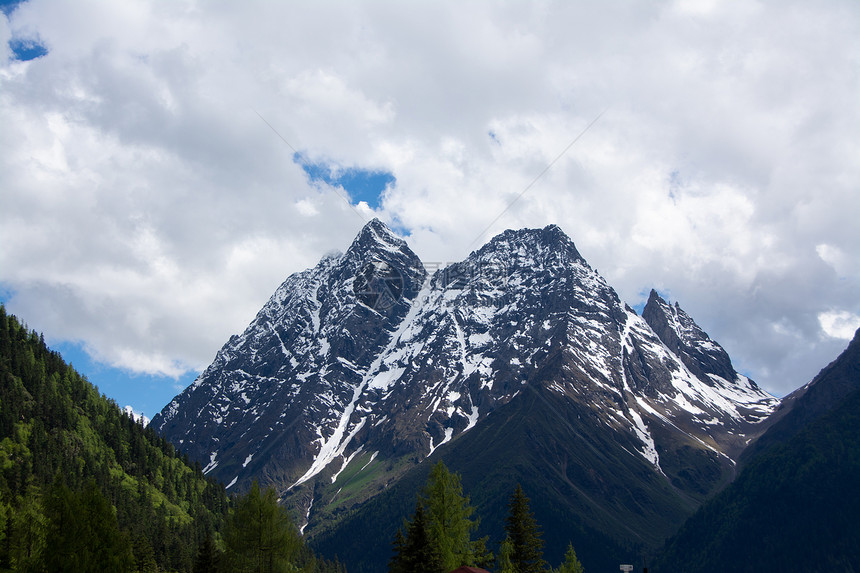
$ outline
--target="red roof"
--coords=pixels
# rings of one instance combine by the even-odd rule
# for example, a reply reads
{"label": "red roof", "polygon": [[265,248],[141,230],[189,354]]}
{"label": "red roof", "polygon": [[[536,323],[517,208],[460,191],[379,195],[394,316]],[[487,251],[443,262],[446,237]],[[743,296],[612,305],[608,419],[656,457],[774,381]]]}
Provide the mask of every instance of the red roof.
{"label": "red roof", "polygon": [[449,573],[490,573],[486,570],[480,568],[463,566]]}

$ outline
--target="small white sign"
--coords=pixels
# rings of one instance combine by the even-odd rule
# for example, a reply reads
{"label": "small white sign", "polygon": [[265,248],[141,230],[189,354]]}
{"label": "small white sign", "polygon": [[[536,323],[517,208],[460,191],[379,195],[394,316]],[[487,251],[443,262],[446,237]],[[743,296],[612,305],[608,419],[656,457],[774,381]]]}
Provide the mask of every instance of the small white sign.
{"label": "small white sign", "polygon": [[632,571],[634,567],[633,566],[633,565],[626,564],[622,564],[621,566],[620,564],[620,570],[625,572],[628,573]]}

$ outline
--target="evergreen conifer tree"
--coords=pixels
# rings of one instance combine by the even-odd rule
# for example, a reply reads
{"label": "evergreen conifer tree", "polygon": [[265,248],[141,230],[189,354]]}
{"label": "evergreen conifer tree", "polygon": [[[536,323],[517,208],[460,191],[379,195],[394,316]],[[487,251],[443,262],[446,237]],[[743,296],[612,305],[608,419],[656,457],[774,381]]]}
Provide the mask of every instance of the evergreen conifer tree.
{"label": "evergreen conifer tree", "polygon": [[6,533],[7,516],[9,512],[9,508],[4,501],[0,497],[0,548],[5,547]]}
{"label": "evergreen conifer tree", "polygon": [[558,569],[555,570],[555,573],[584,573],[584,569],[581,563],[578,559],[572,543],[570,543],[565,554],[564,560],[561,564]]}
{"label": "evergreen conifer tree", "polygon": [[120,572],[132,571],[135,565],[131,544],[127,536],[120,531],[112,505],[102,494],[94,480],[90,480],[81,493],[74,492],[56,479],[47,502],[48,523],[46,545],[51,549],[47,553],[45,563],[46,571],[53,572],[115,571]]}
{"label": "evergreen conifer tree", "polygon": [[438,545],[433,541],[429,523],[423,506],[420,502],[416,504],[415,514],[411,523],[409,522],[401,564],[408,573],[445,573]]}
{"label": "evergreen conifer tree", "polygon": [[469,503],[469,498],[463,495],[459,474],[450,472],[441,460],[432,469],[420,501],[426,508],[431,540],[438,548],[444,571],[450,571],[462,566],[484,565],[493,558],[487,554],[485,544],[486,538],[473,542],[470,535],[478,527],[478,520],[470,519],[475,510]]}
{"label": "evergreen conifer tree", "polygon": [[[406,539],[403,534],[401,527],[397,530],[393,544],[392,542],[393,555],[389,562],[389,573],[408,573],[405,567],[406,549]],[[405,527],[408,528],[408,523]]]}
{"label": "evergreen conifer tree", "polygon": [[81,548],[77,542],[82,537],[80,520],[82,512],[79,501],[72,491],[62,483],[58,473],[46,501],[46,511],[50,520],[47,531],[47,544],[52,548],[46,562],[48,570],[59,571],[64,565],[73,570],[79,567],[79,562],[83,557]]}
{"label": "evergreen conifer tree", "polygon": [[216,573],[218,569],[219,559],[220,556],[216,547],[211,531],[206,536],[198,548],[198,552],[194,564],[193,573]]}
{"label": "evergreen conifer tree", "polygon": [[487,569],[493,565],[495,558],[493,554],[487,547],[488,536],[472,541],[472,547],[473,565],[482,568]]}
{"label": "evergreen conifer tree", "polygon": [[506,532],[511,544],[511,551],[510,560],[516,573],[536,573],[544,571],[547,565],[543,558],[543,542],[539,528],[535,519],[529,508],[529,500],[524,493],[519,483],[509,503],[509,515],[506,520]]}
{"label": "evergreen conifer tree", "polygon": [[135,564],[134,570],[138,573],[158,573],[158,567],[155,558],[154,551],[150,542],[145,536],[138,535],[132,543],[132,547]]}
{"label": "evergreen conifer tree", "polygon": [[274,491],[270,487],[262,494],[256,480],[247,494],[237,499],[235,508],[227,520],[224,535],[226,550],[224,557],[227,563],[228,570],[238,573],[271,573],[292,571],[294,567],[292,562],[298,555],[303,542],[285,510],[278,505]]}
{"label": "evergreen conifer tree", "polygon": [[471,535],[478,525],[478,519],[471,519],[475,509],[469,504],[469,498],[463,494],[459,473],[451,473],[441,461],[432,468],[426,485],[419,496],[412,522],[405,521],[403,529],[397,531],[393,545],[394,554],[389,563],[389,572],[394,573],[411,573],[417,548],[425,542],[417,543],[415,535],[425,536],[430,558],[438,561],[438,570],[444,572],[450,571],[462,566],[489,567],[495,558],[486,548],[487,537],[472,541]]}

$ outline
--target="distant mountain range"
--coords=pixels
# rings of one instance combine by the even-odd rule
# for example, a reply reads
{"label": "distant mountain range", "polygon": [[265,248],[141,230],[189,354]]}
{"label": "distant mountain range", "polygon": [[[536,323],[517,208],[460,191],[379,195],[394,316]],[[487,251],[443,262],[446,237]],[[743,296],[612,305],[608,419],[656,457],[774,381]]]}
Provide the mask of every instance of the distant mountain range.
{"label": "distant mountain range", "polygon": [[242,334],[230,338],[204,373],[152,420],[151,426],[204,465],[206,474],[222,479],[232,491],[246,489],[253,479],[273,486],[300,517],[305,535],[325,553],[339,555],[353,572],[382,570],[390,553],[388,545],[428,471],[424,459],[440,459],[461,475],[489,534],[498,539],[505,501],[517,483],[522,483],[545,530],[548,560],[557,562],[571,540],[587,569],[618,565],[618,559],[650,554],[705,500],[733,480],[741,451],[767,428],[780,402],[734,370],[729,356],[676,304],[672,307],[653,290],[640,317],[582,257],[571,240],[558,226],[504,232],[460,262],[429,273],[417,256],[379,220],[373,220],[362,229],[348,250],[286,279]]}

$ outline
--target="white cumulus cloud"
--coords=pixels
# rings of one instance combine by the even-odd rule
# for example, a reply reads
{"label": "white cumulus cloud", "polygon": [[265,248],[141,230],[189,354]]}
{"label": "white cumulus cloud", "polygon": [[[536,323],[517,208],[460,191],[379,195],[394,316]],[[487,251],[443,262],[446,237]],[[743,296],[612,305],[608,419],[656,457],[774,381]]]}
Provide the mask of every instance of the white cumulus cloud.
{"label": "white cumulus cloud", "polygon": [[851,340],[860,326],[860,315],[845,311],[829,311],[818,314],[818,318],[822,331],[829,337],[845,340]]}
{"label": "white cumulus cloud", "polygon": [[[9,308],[52,339],[81,342],[99,361],[136,372],[175,375],[205,366],[231,334],[243,329],[285,276],[315,264],[325,252],[346,247],[368,217],[379,216],[409,231],[409,242],[425,261],[456,261],[503,229],[560,225],[630,305],[642,302],[652,286],[670,293],[732,355],[736,366],[779,395],[805,383],[843,349],[847,319],[832,309],[856,309],[860,281],[858,205],[860,109],[857,104],[860,7],[854,0],[757,2],[432,2],[294,3],[131,0],[123,2],[28,0],[0,19],[0,281]],[[363,203],[354,209],[335,188],[309,180],[293,152],[313,162],[386,171],[395,178],[375,211]],[[13,38],[38,38],[48,53],[23,63],[8,49]],[[599,115],[599,120],[565,153],[567,146]]]}

